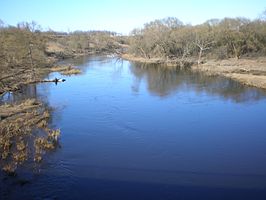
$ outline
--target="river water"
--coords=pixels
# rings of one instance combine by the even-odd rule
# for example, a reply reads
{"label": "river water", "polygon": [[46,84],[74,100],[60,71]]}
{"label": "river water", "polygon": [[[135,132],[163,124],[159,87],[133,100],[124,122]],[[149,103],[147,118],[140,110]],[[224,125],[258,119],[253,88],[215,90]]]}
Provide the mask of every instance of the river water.
{"label": "river water", "polygon": [[75,65],[83,71],[81,75],[66,77],[62,76],[57,73],[50,74],[49,78],[60,77],[67,78],[66,82],[57,84],[45,83],[29,87],[21,94],[4,96],[1,101],[16,101],[23,98],[37,98],[45,102],[53,108],[51,126],[61,130],[60,147],[55,151],[48,154],[36,173],[26,167],[19,172],[17,177],[7,177],[1,173],[0,191],[2,199],[142,199],[266,199],[266,91],[244,86],[234,81],[224,78],[207,76],[187,70],[170,69],[166,67],[155,65],[143,65],[101,56],[94,56],[66,61]]}

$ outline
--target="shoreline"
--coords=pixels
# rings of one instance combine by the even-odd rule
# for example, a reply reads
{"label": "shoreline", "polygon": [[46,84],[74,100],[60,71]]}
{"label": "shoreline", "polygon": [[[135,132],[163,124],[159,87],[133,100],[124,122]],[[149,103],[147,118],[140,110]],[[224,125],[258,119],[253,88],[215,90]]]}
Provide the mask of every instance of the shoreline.
{"label": "shoreline", "polygon": [[190,68],[194,71],[199,71],[204,73],[208,75],[218,75],[226,77],[232,79],[241,83],[245,85],[259,88],[264,89],[266,89],[266,58],[264,57],[259,57],[257,58],[244,58],[237,60],[233,58],[228,59],[224,60],[210,60],[207,62],[198,66],[193,66]]}
{"label": "shoreline", "polygon": [[[222,60],[217,60],[211,59],[200,65],[194,64],[189,68],[193,71],[202,72],[208,75],[217,75],[226,77],[234,80],[246,85],[263,89],[266,89],[266,57],[258,57],[256,58],[242,58],[237,60],[233,58],[226,59]],[[170,67],[175,67],[179,65],[178,61],[174,60],[168,60],[158,58],[154,58],[148,59],[140,57],[136,57],[130,54],[124,54],[120,57],[130,61],[151,64],[164,64]],[[193,63],[193,61],[190,62]]]}

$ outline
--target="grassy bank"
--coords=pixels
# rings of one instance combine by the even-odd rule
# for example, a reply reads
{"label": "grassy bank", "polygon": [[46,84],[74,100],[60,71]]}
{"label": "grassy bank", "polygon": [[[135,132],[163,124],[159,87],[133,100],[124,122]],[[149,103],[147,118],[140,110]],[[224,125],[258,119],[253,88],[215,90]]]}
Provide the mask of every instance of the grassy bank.
{"label": "grassy bank", "polygon": [[1,116],[0,125],[0,167],[6,172],[11,175],[15,175],[16,169],[21,165],[27,161],[30,162],[40,162],[42,159],[44,154],[48,151],[56,148],[58,143],[58,139],[60,132],[59,130],[53,130],[49,128],[48,123],[50,116],[49,108],[42,103],[34,99],[29,99],[19,103],[11,104],[5,104],[0,106],[0,118]]}
{"label": "grassy bank", "polygon": [[146,58],[138,56],[132,55],[134,54],[130,54],[124,53],[126,54],[122,54],[121,57],[126,60],[143,63],[154,64],[163,64],[170,67],[181,66],[185,67],[193,65],[193,64],[195,61],[195,59],[189,59],[183,60],[179,59],[155,58],[157,57],[150,58]]}
{"label": "grassy bank", "polygon": [[[186,61],[188,65],[190,65],[191,70],[205,73],[208,75],[219,75],[227,77],[233,79],[242,83],[243,84],[260,88],[266,89],[266,57],[259,57],[255,58],[249,58],[235,59],[233,58],[221,60],[209,60],[202,64],[198,65],[196,63],[196,59],[192,60]],[[136,57],[131,54],[122,54],[122,58],[127,60],[136,62],[152,64],[163,64],[167,66],[174,67],[180,66],[180,61],[176,60],[165,59],[159,58],[151,58],[151,59],[140,57]]]}
{"label": "grassy bank", "polygon": [[259,58],[254,58],[250,59],[246,58],[236,60],[236,59],[216,60],[211,60],[206,62],[206,63],[199,65],[200,66],[194,65],[192,66],[192,70],[204,72],[204,73],[212,75],[220,75],[233,79],[242,83],[243,84],[260,88],[266,89],[266,58],[264,57],[257,57]]}

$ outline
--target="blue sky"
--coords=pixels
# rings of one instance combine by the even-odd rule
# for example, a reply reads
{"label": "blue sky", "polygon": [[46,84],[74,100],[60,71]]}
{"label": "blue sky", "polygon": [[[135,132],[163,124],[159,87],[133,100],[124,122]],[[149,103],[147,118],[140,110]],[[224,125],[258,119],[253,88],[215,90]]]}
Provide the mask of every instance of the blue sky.
{"label": "blue sky", "polygon": [[50,28],[57,31],[92,30],[108,30],[126,34],[130,32],[132,29],[141,27],[145,23],[155,19],[160,19],[166,17],[176,17],[185,23],[198,24],[212,18],[237,17],[241,16],[253,19],[259,16],[262,11],[266,9],[266,0],[0,0],[0,19],[7,24],[14,25],[22,21],[35,21],[45,29]]}

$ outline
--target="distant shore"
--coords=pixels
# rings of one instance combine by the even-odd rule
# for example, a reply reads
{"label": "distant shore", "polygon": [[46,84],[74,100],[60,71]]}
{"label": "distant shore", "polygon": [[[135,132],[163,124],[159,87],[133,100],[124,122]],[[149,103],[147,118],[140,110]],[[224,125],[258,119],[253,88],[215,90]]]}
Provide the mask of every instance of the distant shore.
{"label": "distant shore", "polygon": [[[266,89],[266,57],[259,57],[255,58],[242,58],[237,60],[233,58],[222,60],[209,60],[204,63],[199,65],[195,64],[191,65],[191,70],[201,72],[203,72],[208,75],[219,75],[227,77],[246,85],[264,89]],[[136,57],[130,54],[123,54],[121,57],[124,59],[131,61],[152,64],[164,64],[167,66],[177,66],[178,62],[171,60],[167,60],[158,58],[154,58],[148,59],[140,57]]]}

